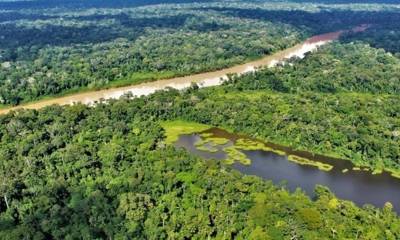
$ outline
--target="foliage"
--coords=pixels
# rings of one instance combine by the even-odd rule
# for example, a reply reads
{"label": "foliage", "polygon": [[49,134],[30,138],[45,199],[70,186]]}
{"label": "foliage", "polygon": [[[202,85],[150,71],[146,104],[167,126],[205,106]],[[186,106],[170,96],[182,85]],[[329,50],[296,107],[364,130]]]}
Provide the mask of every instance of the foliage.
{"label": "foliage", "polygon": [[[179,0],[123,1],[49,1],[26,1],[0,4],[0,25],[0,104],[15,105],[41,98],[85,90],[132,84],[219,69],[263,56],[294,45],[312,34],[334,31],[348,28],[365,23],[373,24],[370,30],[363,34],[345,37],[346,41],[356,39],[367,42],[374,46],[397,52],[396,44],[398,29],[396,23],[400,21],[400,15],[396,7],[388,4],[331,4],[324,1],[316,1],[308,3],[288,1],[227,1],[183,1]],[[140,5],[162,3],[168,4],[139,7]]]}
{"label": "foliage", "polygon": [[213,70],[244,62],[288,47],[297,43],[301,37],[298,31],[287,25],[255,20],[230,17],[211,11],[193,10],[194,4],[182,5],[171,4],[143,8],[131,7],[116,9],[111,7],[94,9],[56,8],[46,11],[39,9],[25,9],[0,12],[0,104],[17,104],[56,94],[85,89],[95,89],[113,86],[119,86]]}
{"label": "foliage", "polygon": [[364,44],[341,44],[337,43],[323,47],[303,60],[295,59],[291,61],[283,66],[274,68],[267,68],[260,71],[237,78],[233,76],[230,82],[234,83],[234,88],[240,90],[250,90],[269,89],[281,92],[298,93],[313,91],[312,92],[334,93],[339,92],[356,92],[378,94],[400,94],[400,60],[391,54],[384,51],[372,48]]}
{"label": "foliage", "polygon": [[362,209],[349,202],[338,200],[326,190],[318,189],[318,198],[313,202],[300,191],[290,193],[256,177],[244,176],[228,169],[221,168],[217,162],[200,160],[181,150],[161,144],[165,138],[161,127],[152,112],[152,104],[169,92],[142,99],[112,101],[92,107],[81,105],[66,107],[53,106],[40,110],[26,110],[0,116],[0,173],[2,182],[0,192],[0,239],[50,239],[108,239],[112,238],[125,239],[261,239],[289,239],[294,237],[308,239],[322,238],[329,239],[395,239],[400,237],[400,222],[389,206],[381,211],[370,207]]}
{"label": "foliage", "polygon": [[392,19],[391,20],[389,16],[385,24],[378,24],[370,26],[365,32],[355,34],[351,33],[342,36],[341,40],[344,42],[351,42],[358,41],[362,42],[367,43],[376,48],[382,48],[394,54],[398,57],[400,56],[400,48],[399,44],[400,38],[400,27],[397,23],[398,19]]}
{"label": "foliage", "polygon": [[[128,95],[118,100],[102,101],[93,107],[78,104],[73,106],[52,106],[39,110],[23,110],[0,116],[0,239],[375,239],[400,239],[400,220],[389,203],[380,210],[371,206],[357,207],[352,203],[338,199],[324,187],[316,187],[317,198],[311,201],[300,189],[292,193],[267,181],[251,176],[245,176],[213,161],[204,161],[170,145],[181,132],[191,133],[218,126],[261,139],[292,146],[297,148],[349,159],[363,169],[368,166],[378,172],[384,168],[392,170],[397,177],[400,169],[400,134],[399,59],[391,54],[357,43],[326,47],[302,60],[295,59],[280,67],[232,78],[223,86],[217,88],[161,91],[150,96],[131,99]],[[42,9],[53,4],[47,1],[12,3],[2,3],[6,10],[0,10],[0,102],[13,104],[84,87],[97,88],[216,69],[261,56],[292,45],[311,33],[335,29],[369,20],[382,25],[387,15],[392,20],[398,19],[398,13],[392,6],[373,4],[350,4],[276,2],[253,0],[163,5],[140,8],[118,1],[106,1],[103,9],[90,9],[90,3],[75,2],[60,8]],[[396,53],[395,36],[383,42],[382,47]],[[237,148],[229,148],[233,159],[244,160]],[[361,40],[378,47],[376,36]],[[113,8],[122,4],[125,8]],[[202,123],[194,126],[191,122]]]}
{"label": "foliage", "polygon": [[171,144],[177,141],[180,135],[185,134],[189,134],[203,131],[208,129],[212,126],[190,122],[175,120],[177,121],[169,121],[161,123],[161,125],[165,130],[166,138],[166,142],[167,144]]}
{"label": "foliage", "polygon": [[310,160],[310,159],[305,158],[293,155],[289,155],[288,158],[288,160],[296,163],[302,165],[307,165],[316,167],[320,170],[324,171],[328,171],[332,170],[333,166],[329,164],[319,162]]}

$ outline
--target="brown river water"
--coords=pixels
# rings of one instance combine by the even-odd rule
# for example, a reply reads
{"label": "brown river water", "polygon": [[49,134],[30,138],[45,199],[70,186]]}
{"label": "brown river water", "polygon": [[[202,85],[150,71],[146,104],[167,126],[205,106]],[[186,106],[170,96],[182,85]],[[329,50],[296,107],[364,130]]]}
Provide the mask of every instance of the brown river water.
{"label": "brown river water", "polygon": [[[39,109],[53,104],[68,105],[76,103],[93,104],[103,99],[116,99],[129,92],[134,96],[148,95],[160,90],[170,87],[177,89],[183,89],[188,87],[193,83],[197,83],[201,87],[207,87],[220,85],[226,79],[228,74],[242,74],[254,71],[258,68],[267,66],[272,67],[292,57],[304,58],[306,53],[316,50],[319,47],[339,38],[345,31],[339,31],[313,36],[302,43],[295,46],[265,57],[259,60],[254,61],[224,69],[216,71],[197,74],[187,76],[161,80],[123,87],[116,88],[112,88],[96,91],[85,92],[26,104],[9,108],[0,109],[0,114],[5,114],[12,110],[24,108],[29,109]],[[369,25],[362,25],[352,29],[351,31],[358,32],[366,29]]]}
{"label": "brown river water", "polygon": [[[334,165],[333,171],[325,172],[311,166],[304,166],[288,161],[287,157],[264,151],[245,151],[245,155],[253,161],[250,167],[235,163],[232,167],[245,174],[256,175],[277,183],[286,180],[286,186],[291,190],[299,187],[312,196],[316,184],[321,184],[327,186],[340,198],[351,200],[360,205],[371,204],[381,208],[385,202],[393,202],[395,212],[400,212],[400,180],[394,178],[385,172],[379,175],[373,175],[369,172],[352,170],[353,166],[351,162],[322,156],[306,152],[298,151],[282,146],[267,143],[268,146],[281,150],[287,153]],[[304,58],[306,53],[313,51],[319,47],[339,38],[345,31],[338,31],[319,35],[310,38],[298,45],[265,57],[261,59],[221,70],[145,83],[124,87],[107,89],[98,91],[86,92],[27,104],[15,107],[0,110],[0,114],[4,114],[10,111],[23,108],[32,109],[37,109],[54,104],[65,105],[76,103],[93,104],[102,99],[114,99],[130,92],[135,96],[148,95],[156,91],[170,87],[178,89],[188,88],[193,83],[197,83],[201,87],[217,86],[227,79],[227,74],[242,74],[254,71],[261,67],[272,67],[292,57]],[[191,152],[206,158],[222,159],[226,156],[222,152],[214,153],[201,152],[194,147],[194,143],[199,139],[198,135],[182,135],[176,145],[187,149]],[[218,136],[226,137],[234,142],[239,136],[231,134],[219,129],[211,129]],[[361,25],[349,31],[360,32],[366,30],[370,25]],[[350,169],[346,174],[343,169]]]}

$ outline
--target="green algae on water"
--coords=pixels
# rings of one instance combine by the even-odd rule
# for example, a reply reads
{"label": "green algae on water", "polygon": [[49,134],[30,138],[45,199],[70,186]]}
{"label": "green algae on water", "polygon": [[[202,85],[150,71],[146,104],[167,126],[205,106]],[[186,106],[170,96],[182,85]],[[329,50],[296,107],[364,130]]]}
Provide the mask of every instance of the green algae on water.
{"label": "green algae on water", "polygon": [[230,140],[225,138],[216,138],[212,137],[214,138],[207,138],[207,139],[211,144],[216,146],[217,145],[224,145],[228,143],[229,143]]}
{"label": "green algae on water", "polygon": [[391,169],[387,170],[391,173],[391,176],[396,178],[400,179],[400,171],[396,170],[392,170]]}
{"label": "green algae on water", "polygon": [[242,150],[250,150],[248,151],[257,150],[261,150],[271,152],[273,152],[279,155],[285,155],[287,154],[283,151],[279,151],[281,150],[274,149],[265,145],[264,143],[247,139],[246,139],[240,138],[242,139],[238,139],[235,143],[235,147]]}
{"label": "green algae on water", "polygon": [[316,167],[321,170],[325,171],[329,171],[332,170],[333,166],[328,164],[315,161],[313,161],[309,159],[293,155],[289,155],[288,158],[288,160],[299,164],[302,165],[307,165]]}
{"label": "green algae on water", "polygon": [[224,151],[227,155],[227,159],[228,160],[224,161],[232,164],[236,161],[244,165],[249,165],[251,164],[251,160],[243,153],[240,151],[234,146],[230,146],[223,149]]}
{"label": "green algae on water", "polygon": [[204,145],[200,146],[196,146],[196,149],[202,151],[213,153],[214,153],[218,152],[218,149],[212,147],[208,147]]}
{"label": "green algae on water", "polygon": [[201,132],[200,137],[204,138],[208,138],[214,135],[212,134],[214,133],[202,133]]}
{"label": "green algae on water", "polygon": [[211,135],[206,133],[199,135],[203,137],[203,139],[201,139],[194,144],[196,148],[196,149],[213,153],[218,152],[218,148],[217,147],[221,145],[225,145],[225,144],[229,143],[229,139],[224,138],[210,137],[212,134]]}
{"label": "green algae on water", "polygon": [[174,120],[176,121],[169,121],[161,122],[161,126],[165,129],[165,134],[166,138],[165,140],[166,144],[172,144],[176,142],[179,138],[180,135],[185,134],[190,134],[200,132],[207,130],[211,128],[211,126],[194,122],[191,122],[179,120]]}
{"label": "green algae on water", "polygon": [[372,175],[375,175],[382,174],[383,170],[381,169],[375,169],[374,171],[373,169]]}
{"label": "green algae on water", "polygon": [[215,147],[219,145],[224,145],[228,143],[229,141],[229,139],[223,138],[213,138],[209,137],[200,140],[195,143],[195,146],[201,146],[206,144],[210,144],[211,146]]}

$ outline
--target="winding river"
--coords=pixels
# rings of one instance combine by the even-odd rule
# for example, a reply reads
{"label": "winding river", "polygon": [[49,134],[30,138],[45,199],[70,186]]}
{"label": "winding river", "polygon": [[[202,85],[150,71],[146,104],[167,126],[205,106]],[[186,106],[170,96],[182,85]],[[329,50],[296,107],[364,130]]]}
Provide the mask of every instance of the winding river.
{"label": "winding river", "polygon": [[[23,108],[30,109],[39,109],[53,104],[68,105],[75,103],[92,104],[103,99],[116,99],[130,92],[134,96],[148,95],[162,89],[169,87],[177,89],[183,89],[189,87],[193,83],[197,83],[201,87],[207,87],[220,85],[226,79],[228,74],[242,74],[254,71],[258,68],[266,66],[272,67],[286,59],[293,57],[304,58],[305,54],[315,50],[319,47],[339,38],[345,31],[338,31],[319,35],[309,38],[304,42],[295,46],[265,57],[259,60],[246,63],[221,70],[168,79],[161,80],[123,87],[106,89],[98,91],[85,92],[52,99],[35,102],[22,105],[15,107],[0,109],[0,114],[8,113],[9,111]],[[366,29],[369,25],[361,25],[348,31],[358,32]]]}
{"label": "winding river", "polygon": [[[327,186],[339,197],[350,200],[360,205],[368,203],[381,208],[385,202],[393,202],[395,211],[400,212],[400,206],[396,205],[400,202],[400,180],[392,177],[387,172],[377,175],[373,175],[369,172],[363,171],[355,171],[351,162],[326,157],[298,151],[285,147],[267,143],[271,147],[278,149],[286,153],[314,160],[334,166],[331,171],[326,172],[312,166],[302,165],[289,161],[287,157],[263,150],[249,151],[243,151],[252,163],[247,166],[235,162],[232,167],[246,174],[256,175],[273,181],[277,183],[283,181],[287,182],[286,186],[291,190],[300,187],[312,197],[316,183]],[[300,44],[261,59],[221,70],[187,76],[149,82],[131,86],[80,93],[63,97],[40,101],[19,106],[0,110],[0,114],[4,114],[10,111],[23,108],[30,109],[37,109],[54,104],[65,105],[76,103],[93,104],[103,99],[116,99],[129,92],[134,96],[148,95],[157,91],[169,87],[177,89],[183,89],[188,87],[193,83],[197,83],[201,87],[207,87],[220,85],[226,79],[228,74],[242,74],[255,71],[261,67],[272,67],[292,57],[304,58],[306,54],[315,50],[319,47],[339,38],[345,31],[337,31],[312,37]],[[194,153],[206,158],[213,158],[222,159],[226,157],[223,152],[212,153],[199,151],[194,145],[199,138],[198,134],[181,136],[176,145],[185,148]],[[229,139],[232,143],[239,136],[230,134],[219,129],[210,130],[217,136],[221,136]],[[348,31],[358,32],[364,31],[369,25],[361,25]]]}
{"label": "winding river", "polygon": [[[294,150],[290,148],[269,143],[264,143],[270,147],[283,151],[288,155],[290,154],[333,165],[332,171],[322,171],[312,166],[302,165],[289,161],[287,156],[283,156],[275,153],[262,150],[242,151],[251,161],[250,166],[234,163],[231,167],[245,174],[256,175],[277,183],[284,181],[289,190],[295,190],[298,186],[311,196],[314,196],[314,189],[316,184],[327,186],[340,198],[350,200],[360,205],[371,204],[381,208],[387,201],[393,203],[396,212],[400,212],[400,180],[385,172],[378,175],[372,175],[369,171],[355,171],[351,162],[327,157],[306,152]],[[228,74],[242,74],[255,71],[261,67],[272,67],[292,57],[304,58],[306,54],[315,50],[319,47],[339,38],[345,31],[338,31],[319,35],[309,38],[303,43],[258,60],[217,71],[209,72],[187,76],[149,82],[131,86],[80,93],[63,97],[40,101],[19,106],[0,110],[0,114],[4,114],[10,111],[23,108],[30,109],[37,109],[54,104],[67,105],[76,103],[93,104],[103,99],[116,99],[129,92],[134,96],[148,95],[157,91],[169,87],[177,89],[183,89],[188,87],[193,83],[197,83],[201,87],[207,87],[220,85],[226,79]],[[191,152],[206,158],[224,159],[227,155],[221,150],[215,153],[200,151],[194,145],[201,137],[196,134],[180,136],[176,145],[185,148]],[[209,130],[216,136],[227,138],[232,142],[245,137],[228,133],[220,129]],[[361,25],[348,31],[358,32],[364,31],[369,25]]]}

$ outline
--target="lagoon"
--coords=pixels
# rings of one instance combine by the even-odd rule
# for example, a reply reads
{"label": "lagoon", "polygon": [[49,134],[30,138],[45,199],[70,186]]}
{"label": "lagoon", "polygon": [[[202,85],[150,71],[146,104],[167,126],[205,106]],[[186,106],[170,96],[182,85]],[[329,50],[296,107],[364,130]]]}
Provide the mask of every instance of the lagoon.
{"label": "lagoon", "polygon": [[[279,151],[255,150],[241,150],[251,162],[249,165],[238,162],[234,162],[230,167],[239,171],[244,174],[258,176],[266,180],[271,180],[276,184],[280,184],[284,183],[285,187],[292,191],[300,188],[311,197],[315,197],[314,190],[316,185],[322,185],[327,187],[339,198],[352,201],[358,205],[371,204],[377,207],[383,207],[386,202],[392,203],[396,212],[400,213],[400,179],[393,177],[389,172],[383,172],[380,174],[373,174],[370,170],[363,168],[359,171],[350,161],[323,156],[303,151],[298,151],[291,148],[270,143],[263,143],[266,147],[266,149],[271,148]],[[193,134],[181,135],[175,145],[175,146],[184,148],[193,154],[206,159],[213,159],[222,160],[226,159],[227,155],[223,150],[224,147],[233,145],[239,139],[244,139],[248,137],[230,133],[218,128],[212,128],[202,133],[209,133],[214,137],[230,139],[228,143],[216,147],[218,151],[205,151],[197,148],[196,144],[201,138],[200,134]],[[317,162],[327,164],[334,167],[328,171],[320,170],[317,166],[299,164],[288,159],[289,155],[302,157]],[[251,141],[261,141],[251,139]]]}

